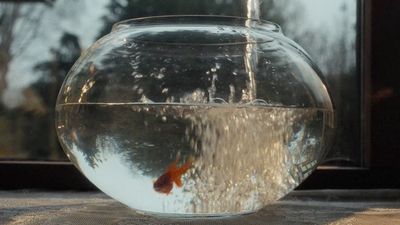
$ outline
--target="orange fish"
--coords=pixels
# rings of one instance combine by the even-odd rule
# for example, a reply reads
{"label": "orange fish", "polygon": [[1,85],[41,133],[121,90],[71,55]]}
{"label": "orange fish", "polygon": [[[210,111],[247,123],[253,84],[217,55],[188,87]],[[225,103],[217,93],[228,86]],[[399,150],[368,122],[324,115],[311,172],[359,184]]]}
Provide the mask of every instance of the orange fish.
{"label": "orange fish", "polygon": [[170,193],[173,187],[173,183],[175,183],[178,187],[182,187],[182,185],[181,176],[187,172],[190,168],[192,165],[192,161],[193,161],[191,157],[189,157],[189,158],[181,167],[177,167],[178,160],[177,160],[169,166],[164,174],[163,174],[155,181],[153,186],[155,191],[166,194]]}

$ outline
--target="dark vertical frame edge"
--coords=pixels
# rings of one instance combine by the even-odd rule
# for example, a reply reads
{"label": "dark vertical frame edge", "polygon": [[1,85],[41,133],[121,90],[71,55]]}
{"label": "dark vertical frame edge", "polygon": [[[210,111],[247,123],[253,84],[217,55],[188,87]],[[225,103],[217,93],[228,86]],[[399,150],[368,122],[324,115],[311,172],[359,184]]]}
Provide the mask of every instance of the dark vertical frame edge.
{"label": "dark vertical frame edge", "polygon": [[360,35],[358,35],[357,47],[358,51],[357,53],[359,62],[358,63],[361,85],[360,93],[361,99],[361,115],[360,120],[361,128],[361,147],[362,153],[361,166],[365,168],[369,168],[371,160],[371,125],[370,127],[371,116],[370,111],[371,113],[371,42],[372,34],[371,29],[372,19],[372,0],[358,0],[358,16],[359,20],[358,27],[358,31]]}

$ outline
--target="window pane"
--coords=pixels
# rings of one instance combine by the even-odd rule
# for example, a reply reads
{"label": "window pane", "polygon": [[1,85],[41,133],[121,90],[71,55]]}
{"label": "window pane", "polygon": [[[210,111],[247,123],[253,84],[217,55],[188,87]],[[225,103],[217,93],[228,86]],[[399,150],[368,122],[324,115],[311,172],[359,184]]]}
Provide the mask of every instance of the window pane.
{"label": "window pane", "polygon": [[[244,16],[248,15],[245,1],[224,0],[209,0],[197,1],[177,0],[173,1],[157,0],[98,0],[95,5],[92,0],[58,0],[51,3],[0,3],[0,94],[1,98],[0,111],[0,159],[43,160],[66,160],[57,141],[53,121],[55,100],[60,86],[66,74],[82,50],[90,46],[96,39],[109,32],[113,23],[123,19],[145,16],[173,14],[211,14]],[[285,34],[299,43],[307,50],[320,68],[329,87],[335,104],[338,120],[338,129],[335,145],[328,158],[334,161],[359,165],[361,157],[359,130],[359,105],[360,101],[356,59],[357,15],[357,0],[261,0],[260,12],[261,18],[275,22],[281,25]]]}
{"label": "window pane", "polygon": [[[322,71],[334,103],[337,120],[337,131],[333,146],[326,159],[327,163],[334,165],[346,165],[357,166],[361,165],[362,155],[360,140],[360,75],[358,71],[357,58],[357,39],[359,34],[357,34],[358,21],[357,14],[357,0],[289,0],[287,1],[270,1],[281,3],[280,8],[275,12],[283,17],[276,16],[286,35],[300,44],[310,55],[314,61]],[[268,13],[269,8],[264,8],[263,15],[267,18],[274,19],[274,13]]]}

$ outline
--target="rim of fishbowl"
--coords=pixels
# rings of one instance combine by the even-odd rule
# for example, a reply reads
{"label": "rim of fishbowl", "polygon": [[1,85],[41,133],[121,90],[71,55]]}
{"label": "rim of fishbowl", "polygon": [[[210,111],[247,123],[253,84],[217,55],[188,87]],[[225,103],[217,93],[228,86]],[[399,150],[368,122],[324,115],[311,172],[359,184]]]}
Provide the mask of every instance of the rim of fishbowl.
{"label": "rim of fishbowl", "polygon": [[[132,26],[151,25],[166,23],[166,21],[179,22],[182,24],[182,22],[193,22],[191,23],[196,24],[214,23],[216,26],[221,25],[236,25],[258,30],[282,34],[282,30],[280,26],[276,23],[267,20],[251,18],[234,16],[216,15],[161,15],[159,16],[155,16],[141,17],[123,20],[118,22],[114,23],[112,27],[111,32],[122,30],[128,28]],[[231,44],[239,44],[254,43],[254,41],[249,41],[250,42],[218,43],[218,45]],[[205,44],[208,45],[216,45],[214,44]],[[196,44],[195,42],[190,44]],[[257,43],[260,41],[255,41]]]}
{"label": "rim of fishbowl", "polygon": [[249,25],[253,28],[263,28],[269,31],[281,32],[281,28],[278,24],[271,21],[267,21],[267,20],[236,16],[216,15],[205,15],[189,14],[185,14],[181,15],[178,14],[174,15],[164,15],[154,16],[140,17],[123,20],[117,22],[112,25],[112,30],[119,29],[118,27],[122,25],[127,25],[134,24],[138,25],[142,22],[147,22],[152,20],[167,19],[181,19],[200,18],[204,18],[228,21],[246,21],[253,22]]}

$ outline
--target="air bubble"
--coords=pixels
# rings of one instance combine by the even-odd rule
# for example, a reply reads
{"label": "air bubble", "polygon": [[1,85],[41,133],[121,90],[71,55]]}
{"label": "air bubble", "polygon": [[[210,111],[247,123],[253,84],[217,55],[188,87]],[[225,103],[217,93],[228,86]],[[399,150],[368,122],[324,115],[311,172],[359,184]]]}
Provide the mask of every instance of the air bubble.
{"label": "air bubble", "polygon": [[212,103],[227,104],[228,104],[224,99],[220,98],[214,98],[210,99],[211,104]]}
{"label": "air bubble", "polygon": [[143,78],[143,75],[141,74],[136,74],[133,76],[137,79]]}

